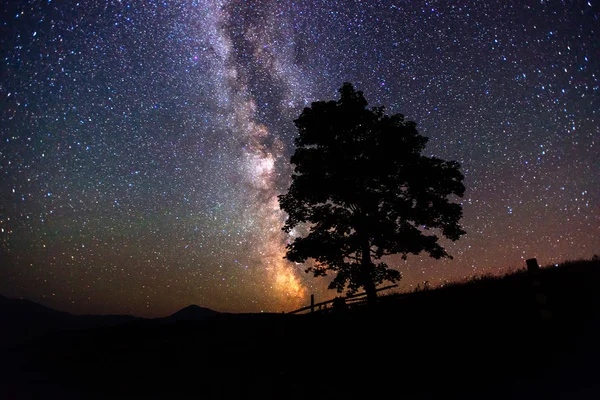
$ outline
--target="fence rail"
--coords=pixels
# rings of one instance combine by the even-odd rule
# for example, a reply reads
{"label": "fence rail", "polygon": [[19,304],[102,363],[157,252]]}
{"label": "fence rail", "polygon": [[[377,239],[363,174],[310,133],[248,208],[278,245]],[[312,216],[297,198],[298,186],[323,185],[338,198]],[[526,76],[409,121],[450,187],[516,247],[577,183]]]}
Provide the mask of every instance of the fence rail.
{"label": "fence rail", "polygon": [[[305,311],[310,310],[311,314],[315,312],[315,307],[322,307],[328,304],[333,303],[337,301],[343,300],[347,305],[349,302],[353,305],[362,304],[360,303],[366,302],[366,298],[362,298],[368,293],[363,292],[362,293],[350,295],[345,297],[337,297],[333,299],[319,303],[315,304],[314,301],[314,296],[315,295],[311,294],[311,304],[307,306],[301,308],[287,313],[288,314],[296,314]],[[397,287],[399,285],[395,284],[376,289],[376,293],[385,290]]]}

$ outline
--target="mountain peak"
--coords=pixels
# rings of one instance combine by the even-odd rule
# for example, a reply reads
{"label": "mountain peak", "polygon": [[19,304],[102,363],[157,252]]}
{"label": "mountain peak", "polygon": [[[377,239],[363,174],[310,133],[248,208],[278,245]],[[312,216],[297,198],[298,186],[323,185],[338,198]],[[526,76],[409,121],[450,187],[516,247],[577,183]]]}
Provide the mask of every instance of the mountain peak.
{"label": "mountain peak", "polygon": [[198,306],[193,304],[186,307],[176,312],[168,317],[167,318],[171,320],[199,320],[208,318],[219,314],[219,312],[203,307]]}

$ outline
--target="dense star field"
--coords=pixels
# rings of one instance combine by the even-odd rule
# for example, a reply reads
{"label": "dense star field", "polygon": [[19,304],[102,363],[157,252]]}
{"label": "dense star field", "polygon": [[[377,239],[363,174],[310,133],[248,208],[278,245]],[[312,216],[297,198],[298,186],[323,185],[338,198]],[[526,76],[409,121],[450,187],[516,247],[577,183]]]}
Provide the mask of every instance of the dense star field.
{"label": "dense star field", "polygon": [[402,271],[404,289],[427,280],[433,283],[523,266],[525,258],[536,257],[542,265],[600,253],[600,10],[595,1],[279,1],[46,1],[2,1],[1,42],[0,247],[0,294],[23,297],[67,311],[79,313],[131,313],[141,316],[163,316],[192,303],[222,311],[284,311],[306,304],[311,293],[320,301],[335,295],[325,289],[328,281],[304,274],[305,267],[282,260],[289,237],[281,230],[285,216],[279,209],[276,196],[287,191],[291,170],[289,162],[296,130],[292,122],[311,101],[338,99],[337,89],[347,80],[363,91],[372,106],[382,105],[417,122],[419,131],[430,138],[426,154],[460,161],[465,177],[464,238],[446,247],[454,260],[437,261],[424,257],[393,258],[390,263]]}

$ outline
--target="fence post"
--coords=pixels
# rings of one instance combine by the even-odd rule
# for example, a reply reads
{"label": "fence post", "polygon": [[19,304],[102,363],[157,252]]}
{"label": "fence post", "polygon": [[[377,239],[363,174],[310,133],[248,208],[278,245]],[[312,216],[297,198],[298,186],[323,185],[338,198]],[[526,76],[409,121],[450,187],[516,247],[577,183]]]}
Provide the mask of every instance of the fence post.
{"label": "fence post", "polygon": [[311,307],[310,309],[312,314],[314,311],[314,294],[311,294]]}
{"label": "fence post", "polygon": [[552,320],[553,316],[551,312],[548,307],[548,300],[547,296],[543,287],[539,276],[540,272],[540,268],[536,258],[526,259],[527,270],[531,278],[531,283],[533,290],[535,294],[535,300],[538,311],[540,315],[543,320]]}
{"label": "fence post", "polygon": [[532,273],[540,271],[539,270],[539,265],[536,258],[530,258],[532,259],[527,259],[526,262],[528,272]]}

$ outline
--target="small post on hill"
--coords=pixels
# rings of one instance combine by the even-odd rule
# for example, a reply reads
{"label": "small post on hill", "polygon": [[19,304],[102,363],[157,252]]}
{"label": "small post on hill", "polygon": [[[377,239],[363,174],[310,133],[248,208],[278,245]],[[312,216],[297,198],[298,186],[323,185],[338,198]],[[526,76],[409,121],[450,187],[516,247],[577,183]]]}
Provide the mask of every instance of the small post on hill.
{"label": "small post on hill", "polygon": [[532,258],[526,260],[527,269],[529,273],[535,273],[539,272],[539,265],[536,258]]}
{"label": "small post on hill", "polygon": [[314,313],[314,294],[311,294],[311,303],[310,307],[311,313]]}
{"label": "small post on hill", "polygon": [[552,320],[553,316],[551,312],[548,307],[548,299],[539,276],[540,268],[536,258],[526,259],[527,270],[531,278],[531,283],[535,297],[536,306],[539,313],[542,319],[547,321]]}

